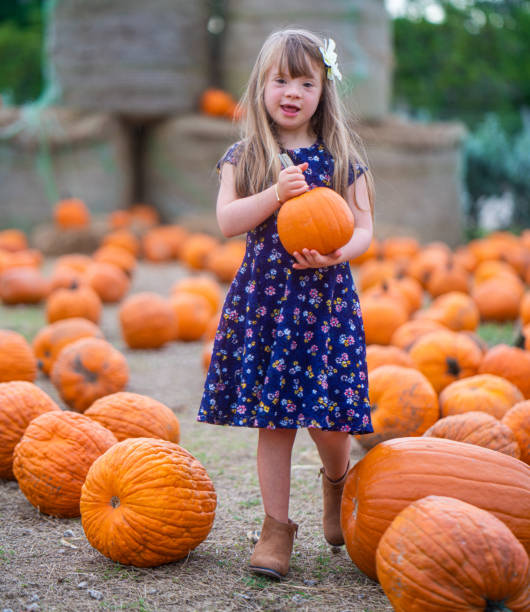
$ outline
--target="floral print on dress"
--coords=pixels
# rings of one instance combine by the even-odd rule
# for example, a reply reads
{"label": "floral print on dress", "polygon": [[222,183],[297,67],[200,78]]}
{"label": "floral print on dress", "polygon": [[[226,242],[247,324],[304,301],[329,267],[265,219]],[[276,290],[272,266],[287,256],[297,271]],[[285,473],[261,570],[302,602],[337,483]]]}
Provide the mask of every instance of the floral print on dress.
{"label": "floral print on dress", "polygon": [[[348,262],[317,269],[297,270],[293,268],[294,258],[286,252],[278,239],[277,212],[247,234],[245,256],[226,296],[216,335],[197,420],[214,424],[275,429],[308,427],[359,434],[373,432],[370,416],[364,330],[359,302]],[[308,161],[309,167],[305,174],[309,187],[330,186],[334,161],[322,142],[318,140],[313,146],[286,151],[296,165]],[[240,145],[236,142],[218,163],[218,171],[225,162],[238,164]],[[350,183],[365,170],[361,165],[350,166]]]}

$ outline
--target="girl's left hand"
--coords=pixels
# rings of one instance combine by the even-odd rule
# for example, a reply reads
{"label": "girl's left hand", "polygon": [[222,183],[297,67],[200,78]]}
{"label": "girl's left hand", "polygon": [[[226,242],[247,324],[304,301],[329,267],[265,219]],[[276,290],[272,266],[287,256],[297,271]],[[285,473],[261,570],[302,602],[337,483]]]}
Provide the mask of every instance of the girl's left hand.
{"label": "girl's left hand", "polygon": [[319,268],[326,267],[337,264],[342,254],[342,250],[338,249],[327,255],[320,254],[317,250],[311,249],[303,249],[301,253],[294,251],[293,256],[297,261],[292,265],[296,269]]}

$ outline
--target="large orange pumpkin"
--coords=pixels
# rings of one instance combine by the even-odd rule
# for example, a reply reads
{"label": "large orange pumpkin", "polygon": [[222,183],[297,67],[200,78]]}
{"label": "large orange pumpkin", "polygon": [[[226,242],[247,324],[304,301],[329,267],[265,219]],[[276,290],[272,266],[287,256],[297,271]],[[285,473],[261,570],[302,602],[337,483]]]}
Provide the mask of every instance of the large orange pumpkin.
{"label": "large orange pumpkin", "polygon": [[395,612],[410,612],[414,611],[445,612],[452,610],[479,610],[523,612],[530,610],[529,565],[528,555],[508,527],[491,513],[454,498],[430,495],[409,505],[396,516],[382,537],[377,549],[376,560],[377,576]]}
{"label": "large orange pumpkin", "polygon": [[383,365],[369,372],[369,392],[371,408],[371,417],[374,433],[360,435],[356,438],[364,448],[371,448],[383,440],[399,437],[420,435],[434,423],[439,417],[438,397],[429,381],[416,369],[393,365]]}
{"label": "large orange pumpkin", "polygon": [[62,349],[67,345],[74,341],[84,337],[90,337],[103,338],[103,334],[100,328],[93,322],[81,317],[74,317],[59,320],[40,329],[32,342],[32,347],[35,355],[38,361],[38,365],[42,372],[49,375],[54,362]]}
{"label": "large orange pumpkin", "polygon": [[22,380],[33,382],[37,375],[37,361],[28,342],[22,335],[17,332],[5,329],[0,329],[0,382],[7,382],[15,380]]}
{"label": "large orange pumpkin", "polygon": [[99,424],[83,415],[68,411],[50,411],[35,418],[30,422],[14,452],[13,471],[21,490],[30,502],[43,513],[61,517],[71,517],[80,516],[79,503],[83,482],[93,461],[117,442],[114,434]]}
{"label": "large orange pumpkin", "polygon": [[59,406],[43,391],[31,382],[23,381],[13,381],[11,382],[0,383],[0,478],[13,479],[12,465],[13,459],[13,450],[20,440],[30,421],[44,412],[60,410]]}
{"label": "large orange pumpkin", "polygon": [[152,567],[184,558],[206,538],[213,524],[216,506],[216,495],[214,487],[205,469],[188,451],[171,442],[149,438],[133,438],[117,443],[93,463],[83,486],[80,505],[83,529],[90,544],[104,555],[114,561],[139,567]]}
{"label": "large orange pumpkin", "polygon": [[511,429],[492,415],[477,410],[443,417],[434,423],[422,436],[444,438],[477,445],[501,452],[520,459],[521,452],[515,436]]}
{"label": "large orange pumpkin", "polygon": [[62,350],[52,366],[51,379],[63,400],[70,408],[79,412],[84,412],[96,399],[115,392],[122,391],[128,382],[129,370],[125,357],[107,341],[98,338],[86,337],[75,341],[69,344]]}
{"label": "large orange pumpkin", "polygon": [[117,392],[105,396],[98,399],[83,413],[113,432],[119,441],[134,437],[149,437],[158,438],[178,443],[180,438],[180,426],[178,418],[166,405],[148,396],[136,393],[126,392]]}
{"label": "large orange pumpkin", "polygon": [[326,187],[317,187],[291,199],[286,201],[280,208],[277,219],[277,227],[280,240],[285,249],[292,255],[295,251],[300,252],[305,248],[314,249],[324,255],[328,254],[343,246],[350,240],[354,230],[354,216],[346,201],[335,191]]}
{"label": "large orange pumpkin", "polygon": [[490,512],[505,523],[528,551],[530,551],[530,467],[518,459],[483,447],[440,438],[407,437],[384,441],[373,448],[350,470],[344,488],[341,507],[341,524],[348,553],[358,568],[372,579],[376,580],[375,553],[381,537],[398,513],[412,502],[428,495],[441,495],[460,499]]}

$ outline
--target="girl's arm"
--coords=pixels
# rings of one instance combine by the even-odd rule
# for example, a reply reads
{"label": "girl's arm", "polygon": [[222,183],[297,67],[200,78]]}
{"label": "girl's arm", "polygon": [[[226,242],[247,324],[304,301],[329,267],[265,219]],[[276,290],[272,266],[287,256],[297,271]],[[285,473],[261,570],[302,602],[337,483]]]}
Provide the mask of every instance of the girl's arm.
{"label": "girl's arm", "polygon": [[[276,190],[274,185],[257,194],[242,198],[238,198],[235,187],[235,179],[234,166],[229,163],[224,163],[222,168],[220,185],[216,207],[217,220],[222,233],[227,238],[245,233],[253,229],[275,212],[281,205],[276,196]],[[278,179],[277,188],[279,198],[282,203],[290,198],[305,192],[308,188],[303,172],[307,167],[307,162],[298,166],[292,166],[281,171]]]}
{"label": "girl's arm", "polygon": [[[300,269],[324,267],[348,261],[364,253],[368,248],[371,242],[373,234],[373,225],[365,176],[361,175],[348,189],[347,201],[354,215],[355,223],[353,235],[349,242],[329,255],[323,255],[315,250],[304,249],[302,253],[294,253],[296,262],[292,267]],[[354,192],[356,197],[357,206],[354,205]]]}

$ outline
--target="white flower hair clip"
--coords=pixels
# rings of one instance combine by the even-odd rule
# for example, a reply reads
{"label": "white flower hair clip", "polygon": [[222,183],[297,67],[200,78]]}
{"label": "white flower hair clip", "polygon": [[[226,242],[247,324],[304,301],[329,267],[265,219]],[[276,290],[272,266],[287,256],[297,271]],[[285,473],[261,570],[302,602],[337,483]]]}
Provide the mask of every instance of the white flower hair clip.
{"label": "white flower hair clip", "polygon": [[338,80],[342,80],[342,75],[338,68],[337,59],[337,55],[335,51],[335,41],[331,38],[324,41],[324,47],[318,47],[322,55],[324,64],[327,68],[327,78],[333,81],[335,76]]}

